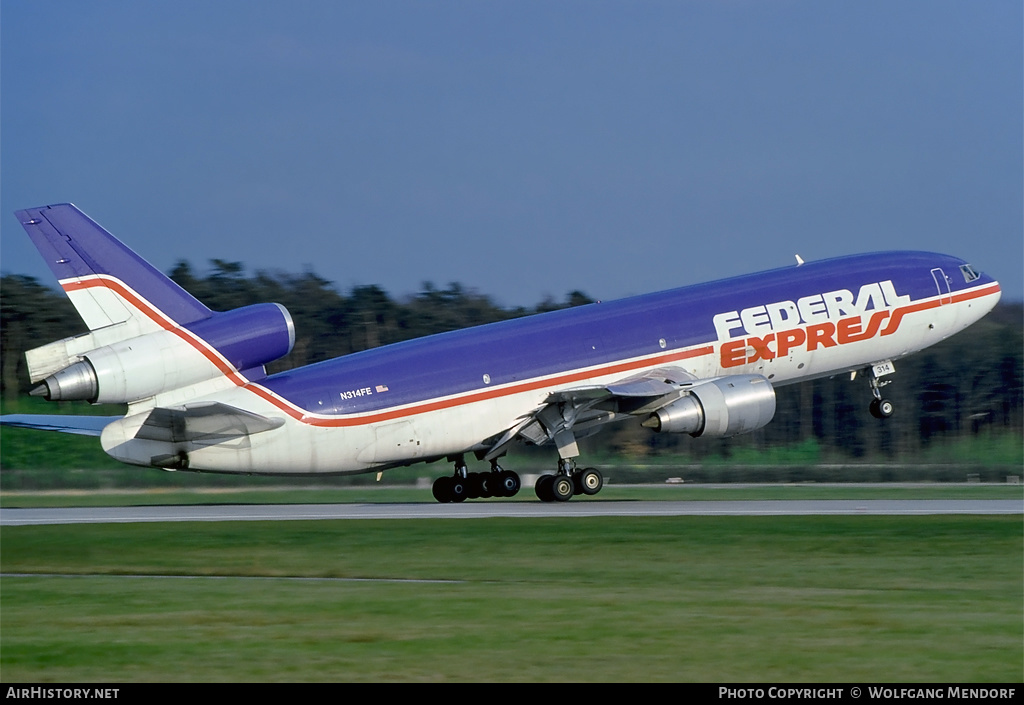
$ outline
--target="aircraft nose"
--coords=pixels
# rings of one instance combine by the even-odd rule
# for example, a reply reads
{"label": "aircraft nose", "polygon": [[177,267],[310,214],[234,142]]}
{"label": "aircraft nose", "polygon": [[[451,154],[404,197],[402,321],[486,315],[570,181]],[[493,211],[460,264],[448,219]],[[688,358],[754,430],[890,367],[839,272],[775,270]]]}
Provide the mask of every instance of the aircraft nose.
{"label": "aircraft nose", "polygon": [[986,304],[984,313],[988,313],[997,305],[1001,298],[1002,294],[1002,289],[998,281],[993,277],[985,273],[981,273],[978,279],[969,285],[976,290],[981,289],[985,290],[985,294],[984,299]]}
{"label": "aircraft nose", "polygon": [[995,285],[996,292],[994,301],[998,301],[1001,296],[1001,287],[996,279],[987,273],[982,272],[977,284],[983,286],[988,286]]}

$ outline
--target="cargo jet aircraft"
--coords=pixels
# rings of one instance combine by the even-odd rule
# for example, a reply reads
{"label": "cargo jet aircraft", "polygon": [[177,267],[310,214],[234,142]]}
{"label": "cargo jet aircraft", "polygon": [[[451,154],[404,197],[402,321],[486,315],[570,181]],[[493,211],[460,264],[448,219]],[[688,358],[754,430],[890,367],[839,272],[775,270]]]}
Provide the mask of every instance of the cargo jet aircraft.
{"label": "cargo jet aircraft", "polygon": [[[290,352],[296,335],[286,308],[270,303],[213,313],[76,208],[61,204],[18,211],[17,216],[91,332],[29,350],[27,360],[35,395],[49,399],[128,404],[125,417],[5,416],[1,423],[99,436],[104,451],[124,463],[168,469],[253,474],[357,474],[447,458],[455,470],[434,482],[433,493],[440,502],[515,495],[521,487],[518,475],[497,463],[515,441],[555,447],[556,469],[537,480],[535,491],[543,501],[566,501],[576,494],[596,495],[604,483],[597,468],[577,468],[578,441],[615,421],[636,416],[654,432],[727,437],[766,426],[776,411],[775,386],[848,372],[864,375],[873,397],[869,411],[881,419],[893,414],[893,405],[880,394],[897,359],[945,339],[983,317],[1000,300],[1000,284],[958,258],[925,252],[883,252],[805,263],[761,273],[517,319],[402,342],[271,375],[263,367]],[[465,457],[490,462],[490,471],[468,473]]]}

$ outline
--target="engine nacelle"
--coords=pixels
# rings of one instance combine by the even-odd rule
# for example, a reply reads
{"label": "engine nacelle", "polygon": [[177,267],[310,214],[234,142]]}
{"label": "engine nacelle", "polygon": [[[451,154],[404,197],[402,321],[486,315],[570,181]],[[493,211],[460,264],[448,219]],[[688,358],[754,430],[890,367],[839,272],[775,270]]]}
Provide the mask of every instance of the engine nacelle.
{"label": "engine nacelle", "polygon": [[651,414],[642,424],[659,432],[678,433],[688,433],[695,437],[705,436],[728,437],[753,431],[764,426],[772,420],[776,407],[775,390],[765,377],[758,375],[735,375],[709,381],[696,386],[686,395]]}
{"label": "engine nacelle", "polygon": [[214,378],[223,373],[223,361],[250,377],[263,374],[263,365],[287,355],[294,345],[294,327],[290,314],[280,304],[260,304],[217,314],[174,331],[163,330],[106,345],[81,354],[80,360],[45,378],[32,394],[52,400],[85,400],[96,403],[127,403]]}

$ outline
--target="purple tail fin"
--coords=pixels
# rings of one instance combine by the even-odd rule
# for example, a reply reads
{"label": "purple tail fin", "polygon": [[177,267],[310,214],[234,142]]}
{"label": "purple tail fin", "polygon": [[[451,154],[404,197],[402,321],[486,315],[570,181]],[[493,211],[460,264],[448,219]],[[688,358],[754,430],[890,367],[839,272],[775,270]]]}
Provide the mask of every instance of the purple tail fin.
{"label": "purple tail fin", "polygon": [[208,308],[140,257],[72,204],[57,204],[17,211],[16,215],[37,248],[89,328],[93,330],[124,322],[141,312],[162,326],[187,324],[208,318],[213,314]]}

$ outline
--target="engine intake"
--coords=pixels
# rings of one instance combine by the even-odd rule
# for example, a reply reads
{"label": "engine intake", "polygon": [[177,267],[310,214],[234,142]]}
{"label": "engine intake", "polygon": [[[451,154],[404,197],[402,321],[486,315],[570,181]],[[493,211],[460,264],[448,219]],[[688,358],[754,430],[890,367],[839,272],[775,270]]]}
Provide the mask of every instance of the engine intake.
{"label": "engine intake", "polygon": [[693,436],[729,437],[753,431],[768,424],[774,416],[776,405],[775,390],[765,377],[758,375],[735,375],[708,381],[696,386],[686,395],[651,414],[642,425],[658,432],[677,433],[687,433]]}

